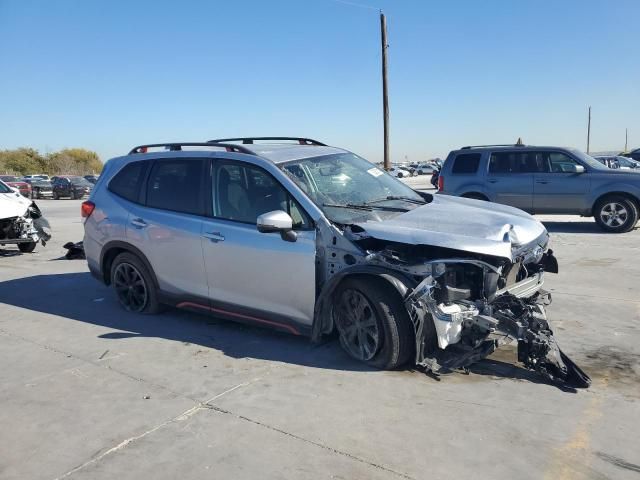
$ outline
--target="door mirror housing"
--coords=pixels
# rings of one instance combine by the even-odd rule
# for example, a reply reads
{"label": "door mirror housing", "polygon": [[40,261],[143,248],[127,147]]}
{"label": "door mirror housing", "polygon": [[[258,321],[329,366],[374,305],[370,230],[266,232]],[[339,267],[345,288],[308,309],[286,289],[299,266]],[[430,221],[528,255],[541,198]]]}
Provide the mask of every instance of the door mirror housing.
{"label": "door mirror housing", "polygon": [[290,215],[284,211],[280,210],[276,210],[262,214],[257,219],[256,225],[259,232],[264,233],[268,233],[279,232],[283,240],[291,242],[295,242],[297,239],[297,235],[295,231],[293,231],[293,221]]}
{"label": "door mirror housing", "polygon": [[571,169],[572,173],[580,174],[585,173],[585,169],[584,166],[580,165],[573,165]]}

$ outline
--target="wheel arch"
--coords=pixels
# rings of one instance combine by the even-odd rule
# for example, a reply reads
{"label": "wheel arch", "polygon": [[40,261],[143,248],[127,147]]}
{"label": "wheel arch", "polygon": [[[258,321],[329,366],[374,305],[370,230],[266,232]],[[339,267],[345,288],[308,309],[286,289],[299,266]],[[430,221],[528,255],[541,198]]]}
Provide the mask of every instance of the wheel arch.
{"label": "wheel arch", "polygon": [[490,201],[489,197],[484,193],[479,191],[468,191],[459,196],[463,198],[476,199],[481,200]]}
{"label": "wheel arch", "polygon": [[640,198],[632,193],[624,190],[617,191],[609,191],[602,193],[596,197],[592,203],[590,213],[591,211],[591,215],[595,216],[595,211],[598,203],[607,197],[617,195],[627,198],[635,204],[637,210],[640,211]]}
{"label": "wheel arch", "polygon": [[155,287],[159,289],[159,286],[155,272],[146,256],[136,247],[126,242],[120,241],[110,241],[102,248],[100,262],[102,280],[106,285],[110,285],[111,281],[111,277],[110,273],[112,264],[115,258],[121,253],[127,252],[132,254],[139,258],[143,263],[149,272],[152,278]]}
{"label": "wheel arch", "polygon": [[404,298],[410,290],[416,286],[418,282],[400,272],[395,271],[372,265],[355,265],[342,270],[333,276],[326,282],[317,298],[315,307],[311,338],[313,342],[319,341],[322,335],[330,333],[333,329],[334,325],[330,300],[333,294],[341,283],[348,278],[350,279],[359,278],[375,278],[385,281],[398,292],[401,298]]}

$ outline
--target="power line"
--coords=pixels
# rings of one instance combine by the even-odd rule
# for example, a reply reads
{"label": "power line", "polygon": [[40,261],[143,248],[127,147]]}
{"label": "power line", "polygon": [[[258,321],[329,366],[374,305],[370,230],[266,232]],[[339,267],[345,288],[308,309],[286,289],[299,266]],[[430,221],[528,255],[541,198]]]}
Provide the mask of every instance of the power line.
{"label": "power line", "polygon": [[372,5],[367,5],[354,2],[347,0],[328,0],[338,3],[342,3],[342,4],[356,7],[368,9],[376,11],[380,11],[380,8],[371,6]]}

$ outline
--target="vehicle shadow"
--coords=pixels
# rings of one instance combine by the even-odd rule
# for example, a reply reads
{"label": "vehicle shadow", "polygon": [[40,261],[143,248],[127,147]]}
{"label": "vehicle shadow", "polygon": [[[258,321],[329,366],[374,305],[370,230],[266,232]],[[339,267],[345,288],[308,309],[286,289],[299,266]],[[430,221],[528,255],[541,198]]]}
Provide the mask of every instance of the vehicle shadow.
{"label": "vehicle shadow", "polygon": [[[159,338],[196,345],[217,350],[232,358],[250,358],[294,364],[316,368],[349,371],[371,371],[375,370],[352,359],[343,351],[338,342],[333,339],[315,346],[305,337],[299,337],[284,333],[175,309],[170,309],[163,314],[150,316],[126,312],[119,306],[111,289],[99,283],[87,272],[38,275],[0,282],[0,302],[14,306],[108,328],[114,330],[98,337],[115,341],[130,338]],[[478,375],[523,380],[535,383],[548,383],[540,376],[516,365],[489,357],[469,367],[469,371]]]}
{"label": "vehicle shadow", "polygon": [[23,253],[16,249],[17,250],[12,250],[0,249],[0,257],[9,257],[21,255]]}
{"label": "vehicle shadow", "polygon": [[[576,222],[554,221],[543,221],[543,223],[549,233],[579,233],[594,234],[607,235],[607,232],[601,230],[593,219],[588,219],[588,220]],[[640,230],[640,226],[637,226],[631,231]]]}
{"label": "vehicle shadow", "polygon": [[325,369],[356,371],[371,371],[375,370],[349,358],[336,341],[330,341],[317,345],[312,344],[307,337],[299,337],[264,328],[256,327],[175,309],[170,309],[163,314],[151,316],[126,312],[119,306],[112,290],[98,282],[88,272],[39,275],[0,282],[0,302],[22,308],[63,317],[68,319],[106,327],[115,331],[100,335],[99,338],[114,340],[137,337],[161,338],[216,349],[233,358],[251,358],[282,362]]}

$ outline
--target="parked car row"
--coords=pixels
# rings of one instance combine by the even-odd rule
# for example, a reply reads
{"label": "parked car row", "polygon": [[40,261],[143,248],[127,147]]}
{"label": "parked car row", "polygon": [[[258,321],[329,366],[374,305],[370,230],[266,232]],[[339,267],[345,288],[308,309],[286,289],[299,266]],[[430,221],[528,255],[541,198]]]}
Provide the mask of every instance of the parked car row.
{"label": "parked car row", "polygon": [[21,178],[13,175],[0,175],[0,180],[10,187],[16,190],[25,197],[35,199],[48,198],[59,199],[63,197],[68,197],[74,199],[79,199],[89,194],[93,186],[97,181],[99,177],[95,175],[75,176],[63,175],[50,177],[45,174],[30,174]]}

